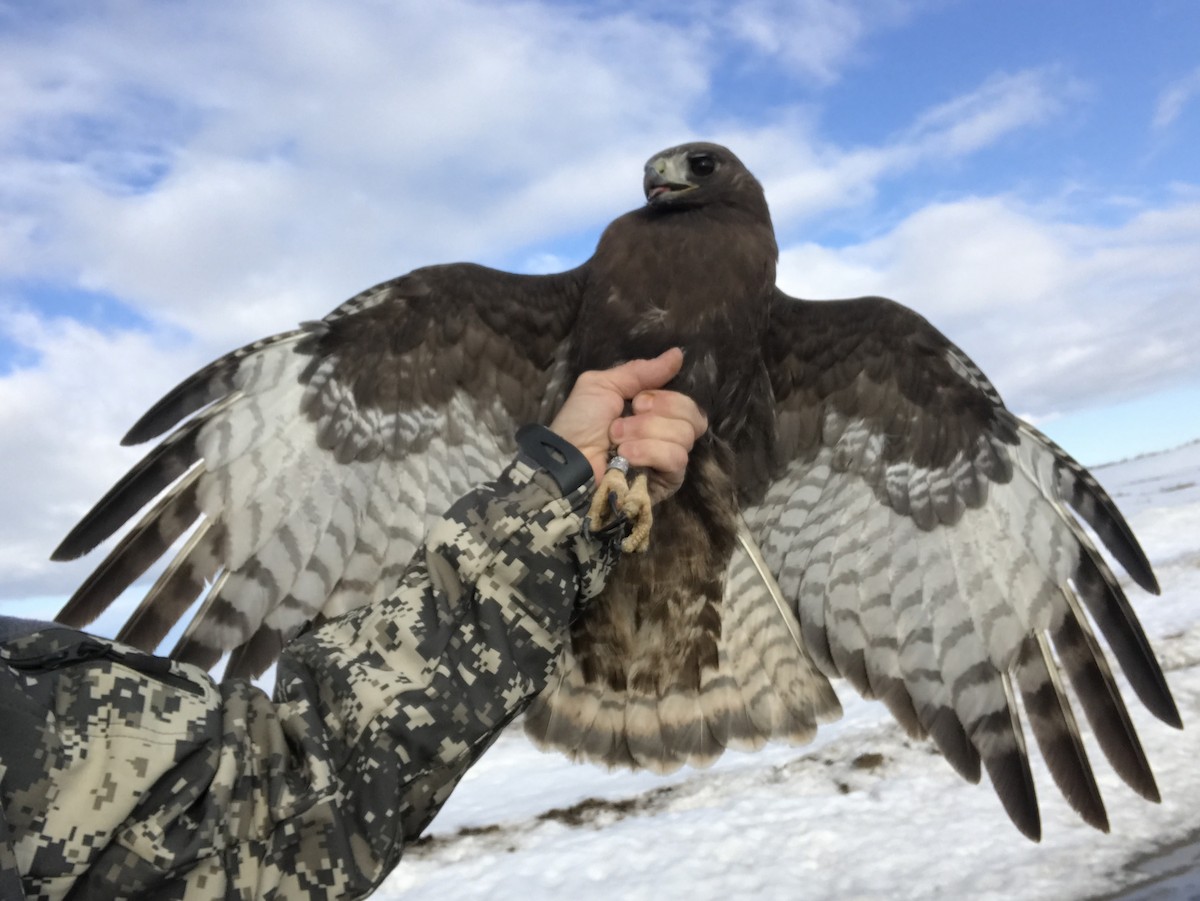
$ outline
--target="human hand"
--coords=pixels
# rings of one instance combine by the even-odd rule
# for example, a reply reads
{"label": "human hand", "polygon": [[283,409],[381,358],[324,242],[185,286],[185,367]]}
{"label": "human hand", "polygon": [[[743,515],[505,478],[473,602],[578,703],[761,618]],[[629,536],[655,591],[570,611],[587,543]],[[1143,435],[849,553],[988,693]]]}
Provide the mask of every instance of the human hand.
{"label": "human hand", "polygon": [[[586,372],[580,375],[566,401],[548,428],[578,447],[591,464],[598,483],[607,466],[610,448],[614,446],[633,465],[647,470],[651,500],[656,503],[674,493],[683,482],[689,453],[695,442],[707,429],[707,418],[687,395],[661,389],[682,368],[683,354],[679,348],[673,348],[650,360],[633,360],[608,370]],[[633,415],[622,417],[626,401],[632,400]]]}

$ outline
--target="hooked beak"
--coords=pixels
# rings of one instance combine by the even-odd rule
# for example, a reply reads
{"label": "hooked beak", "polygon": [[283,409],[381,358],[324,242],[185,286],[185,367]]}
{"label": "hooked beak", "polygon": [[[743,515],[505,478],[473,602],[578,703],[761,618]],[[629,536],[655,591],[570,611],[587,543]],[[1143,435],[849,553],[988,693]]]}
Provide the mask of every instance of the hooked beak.
{"label": "hooked beak", "polygon": [[676,161],[659,158],[646,164],[643,184],[645,196],[648,203],[653,203],[664,197],[692,189],[696,186],[682,179],[681,173],[676,173],[677,165],[671,165]]}

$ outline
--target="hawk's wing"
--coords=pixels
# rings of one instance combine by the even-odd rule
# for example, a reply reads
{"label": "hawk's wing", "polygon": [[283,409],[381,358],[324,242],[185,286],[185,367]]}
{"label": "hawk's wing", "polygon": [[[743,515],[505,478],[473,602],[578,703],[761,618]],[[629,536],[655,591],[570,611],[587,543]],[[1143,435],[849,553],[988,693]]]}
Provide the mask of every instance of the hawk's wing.
{"label": "hawk's wing", "polygon": [[83,584],[58,617],[76,627],[90,622],[194,524],[198,526],[121,631],[118,639],[153,650],[210,582],[208,594],[171,656],[210,668],[226,650],[233,650],[226,676],[262,673],[286,642],[314,617],[331,617],[391,591],[423,536],[427,523],[475,484],[495,476],[515,449],[512,433],[524,421],[548,421],[565,397],[565,342],[578,308],[583,271],[525,277],[460,263],[423,269],[372,288],[341,305],[321,321],[246,346],[205,367],[170,392],[132,428],[123,443],[139,443],[179,425],[90,511],[53,554],[57,560],[81,556],[109,536],[156,496],[160,499]]}
{"label": "hawk's wing", "polygon": [[1088,823],[1107,830],[1107,819],[1063,685],[1065,673],[1107,757],[1128,784],[1145,797],[1158,800],[1155,782],[1087,614],[1101,631],[1139,698],[1160,720],[1181,725],[1165,679],[1123,590],[1079,523],[1085,521],[1143,589],[1159,592],[1150,565],[1111,499],[1088,472],[1036,429],[1012,416],[979,368],[918,314],[882,298],[805,303],[776,292],[766,354],[777,408],[776,470],[761,502],[747,510],[747,520],[783,592],[797,612],[807,648],[826,674],[845,676],[864,696],[882,699],[910,734],[931,736],[958,772],[975,782],[982,762],[1015,824],[1032,838],[1041,830],[1016,697],[1022,698],[1025,718],[1061,790]]}

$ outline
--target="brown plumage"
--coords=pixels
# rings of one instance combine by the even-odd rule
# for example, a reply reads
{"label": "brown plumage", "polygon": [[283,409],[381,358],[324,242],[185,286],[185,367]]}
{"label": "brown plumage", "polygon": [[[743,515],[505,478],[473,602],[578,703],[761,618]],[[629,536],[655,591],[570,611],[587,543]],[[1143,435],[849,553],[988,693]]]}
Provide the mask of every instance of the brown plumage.
{"label": "brown plumage", "polygon": [[551,420],[578,373],[682,345],[685,366],[671,386],[694,397],[709,415],[710,430],[694,450],[682,491],[658,506],[649,552],[623,558],[603,594],[579,616],[551,683],[530,709],[525,726],[536,741],[580,759],[659,770],[710,763],[728,747],[755,747],[772,738],[801,742],[840,710],[827,678],[843,677],[865,696],[881,699],[909,734],[931,737],[956,771],[974,781],[986,770],[1017,828],[1035,839],[1041,831],[1024,736],[1027,726],[1068,802],[1092,825],[1107,830],[1107,818],[1064,686],[1068,680],[1111,765],[1136,792],[1156,801],[1157,788],[1091,623],[1099,628],[1139,698],[1158,717],[1178,727],[1179,717],[1157,662],[1119,584],[1073,514],[1089,524],[1143,589],[1158,591],[1146,558],[1104,489],[1060,448],[1009,413],[986,378],[965,355],[915,313],[881,297],[816,303],[789,298],[775,287],[776,244],[762,188],[731,152],[715,144],[689,144],[658,153],[646,166],[647,205],[612,222],[588,263],[556,276],[519,276],[461,263],[418,270],[353,297],[322,320],[235,351],[183,382],[132,427],[127,444],[176,430],[97,504],[54,554],[67,559],[89,551],[161,495],[59,614],[64,623],[85,625],[199,523],[119,637],[153,649],[209,583],[213,584],[172,654],[209,668],[229,650],[226,677],[260,673],[299,629],[390,592],[419,542],[426,522],[474,484],[496,474],[515,448],[511,435],[522,422]]}

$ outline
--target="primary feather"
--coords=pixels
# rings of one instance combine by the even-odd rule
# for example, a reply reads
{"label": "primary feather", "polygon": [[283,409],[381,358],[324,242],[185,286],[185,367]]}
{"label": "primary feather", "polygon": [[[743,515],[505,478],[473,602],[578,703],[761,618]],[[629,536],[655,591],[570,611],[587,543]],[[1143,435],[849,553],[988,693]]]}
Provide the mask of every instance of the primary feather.
{"label": "primary feather", "polygon": [[809,303],[775,288],[776,243],[762,188],[734,155],[716,144],[688,144],[658,153],[645,167],[646,206],[613,221],[586,264],[555,276],[520,276],[465,264],[420,269],[353,297],[319,322],[243,347],[196,373],[156,404],[125,436],[133,444],[175,430],[89,512],[54,554],[67,559],[89,551],[159,498],[64,607],[62,621],[84,626],[199,523],[120,635],[151,650],[195,600],[205,595],[173,655],[210,667],[228,652],[226,678],[260,674],[298,630],[391,592],[431,520],[470,487],[497,474],[512,453],[517,425],[550,421],[578,374],[683,345],[686,364],[670,387],[691,395],[707,413],[711,429],[694,448],[683,488],[657,508],[649,552],[621,560],[603,592],[577,617],[553,678],[525,718],[530,736],[577,759],[663,771],[712,762],[728,747],[754,748],[773,738],[802,742],[841,711],[828,679],[845,678],[864,696],[881,699],[909,734],[931,737],[956,771],[974,782],[986,771],[1014,824],[1033,839],[1041,832],[1026,743],[1026,724],[1068,802],[1092,825],[1107,830],[1107,818],[1065,686],[1070,683],[1106,757],[1134,791],[1156,801],[1158,790],[1088,615],[1099,629],[1138,697],[1160,720],[1180,725],[1168,685],[1124,593],[1079,522],[1086,522],[1141,587],[1158,592],[1150,564],[1110,498],[1085,469],[1032,427],[1016,419],[972,361],[916,313],[880,298]]}

